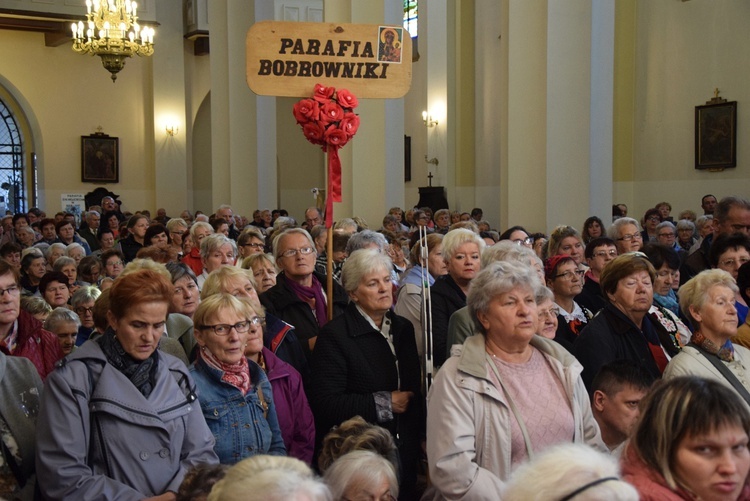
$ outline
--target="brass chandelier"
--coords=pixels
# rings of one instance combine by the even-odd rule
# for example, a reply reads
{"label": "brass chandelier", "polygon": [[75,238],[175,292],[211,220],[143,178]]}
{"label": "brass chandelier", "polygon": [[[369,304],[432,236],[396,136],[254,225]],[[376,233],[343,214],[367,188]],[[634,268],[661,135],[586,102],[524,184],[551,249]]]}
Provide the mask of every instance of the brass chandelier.
{"label": "brass chandelier", "polygon": [[118,72],[125,66],[125,59],[131,57],[135,54],[139,56],[151,56],[154,51],[153,45],[154,29],[149,27],[141,27],[137,22],[137,3],[130,0],[86,0],[87,11],[87,24],[82,21],[72,24],[73,42],[73,50],[79,53],[101,56],[103,66],[111,73],[111,78],[114,83]]}

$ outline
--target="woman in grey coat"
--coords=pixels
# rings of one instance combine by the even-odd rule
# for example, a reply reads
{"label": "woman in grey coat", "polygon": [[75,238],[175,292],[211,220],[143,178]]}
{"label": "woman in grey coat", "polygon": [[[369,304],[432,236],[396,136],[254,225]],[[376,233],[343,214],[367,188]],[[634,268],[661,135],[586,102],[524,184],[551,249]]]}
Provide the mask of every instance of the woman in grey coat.
{"label": "woman in grey coat", "polygon": [[142,269],[121,277],[112,285],[108,317],[110,328],[97,340],[87,342],[73,354],[63,360],[47,380],[41,406],[37,431],[36,462],[40,488],[45,499],[63,499],[173,500],[187,469],[201,463],[217,463],[218,459],[213,451],[214,439],[195,400],[194,384],[184,364],[177,359],[158,350],[174,288],[166,277],[153,270]]}

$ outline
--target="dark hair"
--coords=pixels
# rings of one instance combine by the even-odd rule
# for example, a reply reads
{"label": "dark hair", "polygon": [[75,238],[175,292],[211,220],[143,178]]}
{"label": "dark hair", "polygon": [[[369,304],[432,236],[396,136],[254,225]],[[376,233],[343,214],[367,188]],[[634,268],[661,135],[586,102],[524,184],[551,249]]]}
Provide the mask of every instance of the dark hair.
{"label": "dark hair", "polygon": [[109,233],[113,235],[114,237],[114,231],[109,228],[110,227],[101,224],[97,232],[97,240],[101,240],[104,235],[105,234]]}
{"label": "dark hair", "polygon": [[75,228],[72,222],[64,219],[55,224],[55,227],[56,233],[60,234],[59,233],[61,228],[67,225],[71,225],[75,232]]}
{"label": "dark hair", "polygon": [[28,268],[34,260],[39,258],[44,259],[43,254],[34,252],[29,252],[22,258],[21,263],[21,269],[24,275],[25,275]]}
{"label": "dark hair", "polygon": [[16,285],[18,285],[20,277],[18,270],[10,263],[4,259],[0,259],[0,276],[3,276],[9,273],[13,275]]}
{"label": "dark hair", "polygon": [[44,227],[49,225],[56,226],[55,220],[51,218],[45,218],[40,221],[39,220],[39,225],[40,229],[44,228]]}
{"label": "dark hair", "polygon": [[740,248],[744,248],[750,253],[750,238],[743,234],[739,233],[733,234],[721,234],[714,239],[710,247],[708,255],[709,262],[713,268],[718,267],[720,256],[729,250],[734,250]]}
{"label": "dark hair", "polygon": [[589,234],[589,230],[593,223],[598,223],[601,229],[601,234],[603,235],[606,233],[604,224],[600,218],[596,216],[591,216],[585,220],[582,230],[581,235],[585,243],[591,240],[591,236]]}
{"label": "dark hair", "polygon": [[750,296],[746,295],[746,291],[750,286],[750,261],[740,266],[738,271],[737,284],[741,295],[747,304],[750,302]]}
{"label": "dark hair", "polygon": [[227,470],[230,465],[218,464],[199,464],[189,469],[183,479],[176,494],[176,501],[183,501],[206,500],[214,485],[225,476]]}
{"label": "dark hair", "polygon": [[93,255],[89,255],[82,258],[78,265],[77,272],[79,277],[83,276],[87,277],[91,275],[93,269],[96,265],[100,265],[100,273],[102,270],[103,266],[98,256]]}
{"label": "dark hair", "polygon": [[705,201],[705,199],[709,197],[713,197],[715,199],[717,198],[713,195],[711,194],[707,194],[703,196],[701,200],[701,206]]}
{"label": "dark hair", "polygon": [[655,208],[651,208],[646,211],[641,222],[642,225],[645,229],[646,221],[649,219],[653,216],[657,216],[658,217],[660,222],[664,221],[659,210]]}
{"label": "dark hair", "polygon": [[483,210],[480,208],[473,208],[470,215],[472,216],[472,217],[476,215],[483,214]]}
{"label": "dark hair", "polygon": [[144,220],[149,221],[148,217],[142,213],[138,214],[134,214],[128,219],[126,227],[131,230],[141,219],[146,219]]}
{"label": "dark hair", "polygon": [[616,242],[612,239],[606,236],[602,236],[591,240],[587,243],[584,252],[584,256],[586,259],[590,259],[594,257],[593,255],[596,248],[604,246],[609,246],[616,247]]}
{"label": "dark hair", "polygon": [[195,274],[191,268],[187,264],[180,262],[171,262],[166,264],[166,269],[170,272],[171,278],[173,284],[178,280],[186,276],[190,278],[197,284],[197,278]]}
{"label": "dark hair", "polygon": [[600,275],[600,286],[609,302],[609,294],[615,294],[620,280],[640,271],[644,271],[648,273],[652,283],[655,281],[656,273],[654,267],[646,257],[641,253],[627,253],[621,255],[609,262]]}
{"label": "dark hair", "polygon": [[622,210],[619,205],[620,204],[615,204],[613,205],[612,206],[612,216],[615,217],[621,217],[624,215]]}
{"label": "dark hair", "polygon": [[27,214],[25,213],[17,213],[13,215],[12,220],[13,226],[19,220],[23,218],[24,219],[26,220],[27,224],[31,224]]}
{"label": "dark hair", "polygon": [[120,259],[124,261],[124,255],[119,249],[112,248],[102,253],[101,256],[102,266],[106,266],[107,262],[111,257],[116,256],[120,258]]}
{"label": "dark hair", "polygon": [[672,270],[676,270],[680,268],[680,260],[676,251],[672,248],[665,245],[654,243],[648,243],[640,250],[646,255],[648,259],[657,271],[665,264]]}
{"label": "dark hair", "polygon": [[171,243],[170,234],[164,225],[157,223],[152,223],[146,231],[145,235],[144,240],[147,246],[151,245],[151,238],[160,234],[164,232],[167,237],[168,243]]}
{"label": "dark hair", "polygon": [[20,245],[14,242],[8,242],[0,246],[0,257],[5,257],[13,253],[21,253],[22,249]]}
{"label": "dark hair", "polygon": [[750,201],[743,198],[733,196],[729,196],[721,199],[716,206],[713,216],[716,223],[721,223],[725,222],[731,209],[735,207],[743,208],[750,211]]}
{"label": "dark hair", "polygon": [[499,237],[498,241],[509,240],[512,233],[516,231],[522,231],[527,234],[528,237],[529,233],[523,226],[512,226],[504,231]]}
{"label": "dark hair", "polygon": [[69,278],[63,273],[58,271],[52,271],[46,273],[40,280],[39,284],[38,289],[41,294],[45,293],[48,286],[53,282],[59,282],[70,288]]}
{"label": "dark hair", "polygon": [[602,366],[592,382],[591,389],[592,394],[598,390],[609,396],[613,396],[622,390],[625,386],[631,386],[638,390],[648,390],[654,381],[654,377],[643,369],[639,364],[629,360],[616,360]]}

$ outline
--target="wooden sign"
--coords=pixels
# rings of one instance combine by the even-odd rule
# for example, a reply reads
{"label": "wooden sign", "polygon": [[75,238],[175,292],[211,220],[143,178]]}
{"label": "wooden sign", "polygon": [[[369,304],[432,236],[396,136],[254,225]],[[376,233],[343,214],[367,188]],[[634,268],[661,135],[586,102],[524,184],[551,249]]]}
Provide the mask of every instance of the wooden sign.
{"label": "wooden sign", "polygon": [[412,74],[412,42],[409,33],[403,27],[379,25],[260,21],[249,29],[246,40],[247,68],[247,82],[252,91],[260,95],[299,97],[311,97],[315,83],[346,89],[359,98],[400,98],[410,89]]}

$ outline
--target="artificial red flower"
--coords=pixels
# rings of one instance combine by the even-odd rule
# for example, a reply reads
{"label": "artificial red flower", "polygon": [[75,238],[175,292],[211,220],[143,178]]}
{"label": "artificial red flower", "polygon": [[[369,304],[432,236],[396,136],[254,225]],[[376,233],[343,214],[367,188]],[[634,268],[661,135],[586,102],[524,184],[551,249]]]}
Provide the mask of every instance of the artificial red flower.
{"label": "artificial red flower", "polygon": [[324,124],[328,124],[333,122],[337,122],[342,119],[344,115],[344,111],[338,103],[337,104],[334,100],[330,100],[323,104],[320,109],[320,116],[319,120]]}
{"label": "artificial red flower", "polygon": [[318,121],[320,114],[320,107],[317,101],[313,99],[303,99],[296,103],[293,108],[293,113],[298,124],[303,125],[311,121]]}
{"label": "artificial red flower", "polygon": [[356,97],[350,92],[346,89],[339,89],[337,93],[337,99],[340,105],[346,108],[355,109],[358,105],[358,101]]}
{"label": "artificial red flower", "polygon": [[318,102],[325,103],[331,100],[335,91],[335,87],[326,87],[320,84],[316,84],[314,90],[313,94],[313,98]]}
{"label": "artificial red flower", "polygon": [[324,135],[325,142],[329,145],[336,147],[342,147],[349,141],[349,136],[342,130],[334,126],[330,126],[325,130]]}
{"label": "artificial red flower", "polygon": [[339,124],[340,129],[346,133],[349,138],[355,135],[357,131],[360,124],[360,119],[358,115],[352,112],[348,112],[344,114],[344,115]]}
{"label": "artificial red flower", "polygon": [[303,126],[303,133],[306,138],[311,142],[315,144],[323,145],[325,142],[323,138],[324,136],[325,128],[317,122],[309,122]]}

